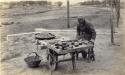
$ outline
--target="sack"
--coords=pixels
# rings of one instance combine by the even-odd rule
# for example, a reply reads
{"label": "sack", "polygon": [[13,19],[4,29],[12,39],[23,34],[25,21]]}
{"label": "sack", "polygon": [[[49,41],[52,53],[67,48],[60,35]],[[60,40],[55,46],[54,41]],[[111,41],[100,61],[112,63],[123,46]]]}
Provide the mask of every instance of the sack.
{"label": "sack", "polygon": [[[36,52],[33,52],[29,54],[28,55],[24,60],[27,64],[28,66],[32,68],[39,67],[40,61],[41,63],[40,57]],[[33,54],[35,54],[35,56],[31,56],[31,54],[35,53]]]}

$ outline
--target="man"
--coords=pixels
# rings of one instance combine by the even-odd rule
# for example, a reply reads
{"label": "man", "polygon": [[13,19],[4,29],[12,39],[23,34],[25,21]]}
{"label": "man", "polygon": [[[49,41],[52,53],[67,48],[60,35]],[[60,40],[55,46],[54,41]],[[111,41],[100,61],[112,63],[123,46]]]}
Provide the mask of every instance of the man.
{"label": "man", "polygon": [[[78,18],[77,32],[77,39],[80,40],[85,40],[90,41],[88,42],[94,45],[94,43],[96,36],[96,32],[92,24],[88,23],[84,18]],[[82,52],[79,52],[75,55],[77,55],[77,60],[78,58],[78,53],[82,53],[83,58],[87,58],[87,54],[89,54],[85,51],[80,51]],[[92,54],[90,55],[92,55],[91,58],[93,60],[95,60],[94,55],[94,53],[93,48],[90,50]]]}

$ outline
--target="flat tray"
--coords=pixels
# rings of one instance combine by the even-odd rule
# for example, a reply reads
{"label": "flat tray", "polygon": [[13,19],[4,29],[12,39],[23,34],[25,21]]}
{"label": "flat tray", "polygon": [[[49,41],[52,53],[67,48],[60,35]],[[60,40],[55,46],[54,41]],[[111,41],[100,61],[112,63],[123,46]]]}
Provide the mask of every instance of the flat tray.
{"label": "flat tray", "polygon": [[65,50],[55,48],[53,45],[48,45],[48,47],[51,51],[52,50],[58,54],[64,54],[73,52],[85,50],[91,48],[95,46],[91,44],[86,44],[88,45],[84,44],[77,47],[69,48],[68,48]]}

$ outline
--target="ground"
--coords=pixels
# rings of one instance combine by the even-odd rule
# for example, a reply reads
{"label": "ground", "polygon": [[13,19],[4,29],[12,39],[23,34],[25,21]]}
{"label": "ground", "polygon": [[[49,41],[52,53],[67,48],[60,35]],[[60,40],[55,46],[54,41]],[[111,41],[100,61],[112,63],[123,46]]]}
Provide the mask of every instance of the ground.
{"label": "ground", "polygon": [[[81,58],[81,56],[80,56],[78,61],[76,61],[76,64],[77,68],[75,72],[72,70],[72,66],[71,61],[63,62],[59,63],[59,67],[58,70],[54,71],[53,74],[56,75],[68,75],[72,74],[75,75],[75,74],[79,75],[83,74],[88,75],[94,74],[95,75],[120,75],[124,75],[125,71],[124,70],[124,53],[122,53],[121,46],[117,45],[111,45],[110,42],[110,38],[109,40],[110,35],[107,34],[103,35],[99,34],[101,35],[97,35],[97,39],[95,45],[94,51],[96,56],[94,57],[97,59],[93,62],[89,63]],[[41,55],[43,59],[39,68],[32,69],[28,67],[27,66],[23,59],[25,58],[27,54],[22,55],[2,62],[2,72],[5,72],[5,75],[26,75],[28,74],[33,75],[37,75],[41,74],[50,75],[51,73],[47,66],[47,62],[45,57],[46,55],[42,53],[46,51],[41,50],[43,51],[39,51],[39,55],[41,54],[43,55]],[[120,41],[120,39],[115,39],[117,40],[115,41]],[[117,38],[122,35],[117,35]],[[73,35],[72,33],[71,35]]]}
{"label": "ground", "polygon": [[[71,26],[70,30],[74,29],[76,28],[77,16],[82,16],[86,17],[86,19],[92,23],[97,31],[97,37],[95,43],[94,51],[96,56],[95,55],[96,60],[94,62],[88,63],[80,57],[76,64],[77,68],[76,71],[73,71],[71,61],[65,62],[61,62],[57,71],[55,71],[51,74],[58,75],[83,75],[81,74],[88,75],[124,75],[125,71],[124,70],[125,61],[124,60],[124,53],[122,50],[122,35],[123,34],[119,33],[119,29],[115,31],[117,32],[115,35],[115,41],[116,45],[112,45],[110,41],[110,25],[111,11],[110,12],[109,8],[95,7],[75,7],[77,6],[69,8],[71,9]],[[2,31],[2,37],[3,43],[6,43],[6,38],[5,36],[9,34],[25,33],[30,32],[34,32],[35,28],[55,29],[67,29],[66,22],[66,10],[65,8],[62,8],[58,9],[52,9],[46,12],[42,13],[24,15],[14,15],[11,12],[9,17],[6,16],[2,18],[5,19],[9,19],[9,21],[13,21],[15,23],[11,25],[2,25],[2,27],[0,28]],[[23,54],[20,55],[20,56],[12,58],[10,58],[7,60],[1,62],[1,70],[4,75],[28,75],[26,74],[33,75],[42,75],[42,74],[46,75],[50,75],[51,73],[49,69],[47,67],[47,61],[45,60],[43,60],[42,61],[39,68],[31,69],[33,68],[28,68],[23,59],[26,57],[27,53]],[[69,37],[75,34],[73,32],[66,37]],[[41,56],[43,56],[43,59],[45,59],[46,56],[45,53]],[[42,52],[46,52],[44,51],[40,51],[39,54]],[[5,52],[6,54],[6,50],[2,52]]]}

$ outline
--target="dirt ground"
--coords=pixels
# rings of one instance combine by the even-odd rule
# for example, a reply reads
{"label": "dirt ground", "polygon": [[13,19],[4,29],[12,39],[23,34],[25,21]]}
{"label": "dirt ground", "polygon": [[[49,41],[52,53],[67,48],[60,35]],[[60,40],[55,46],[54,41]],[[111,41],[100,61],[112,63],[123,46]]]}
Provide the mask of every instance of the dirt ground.
{"label": "dirt ground", "polygon": [[[89,63],[81,58],[81,56],[80,55],[79,60],[76,61],[76,65],[77,67],[75,71],[73,71],[71,61],[63,62],[59,63],[58,68],[59,69],[55,71],[54,70],[53,75],[80,75],[84,74],[85,75],[124,75],[125,71],[124,70],[125,61],[124,60],[124,53],[122,51],[122,47],[121,42],[118,42],[122,39],[119,39],[121,35],[117,34],[115,37],[115,42],[116,40],[117,45],[111,45],[109,36],[111,35],[107,34],[103,35],[99,34],[101,35],[97,35],[97,39],[96,39],[94,51],[96,56],[95,55],[96,60],[93,62]],[[17,57],[4,61],[1,66],[2,66],[1,70],[3,71],[1,72],[5,74],[3,75],[25,75],[29,74],[30,75],[50,75],[51,73],[49,69],[48,69],[46,57],[46,55],[46,51],[41,50],[43,51],[38,51],[39,55],[41,55],[42,59],[43,59],[41,63],[39,68],[37,68],[33,69],[28,67],[27,66],[23,59],[25,58],[27,54],[24,54],[18,57]],[[65,58],[69,57],[70,56],[66,55]],[[44,51],[45,53],[43,53]]]}
{"label": "dirt ground", "polygon": [[[115,36],[115,41],[116,45],[111,45],[110,40],[110,35],[109,33],[103,34],[107,29],[109,32],[110,23],[109,21],[111,13],[109,9],[110,8],[91,7],[72,7],[71,10],[71,28],[69,29],[73,29],[76,28],[77,16],[81,16],[86,17],[87,20],[94,24],[94,25],[97,30],[99,29],[101,34],[97,34],[97,36],[94,49],[96,61],[89,63],[88,63],[80,57],[76,64],[77,68],[76,71],[73,71],[71,61],[63,62],[59,63],[59,67],[58,70],[54,71],[52,74],[55,75],[124,75],[125,73],[124,67],[125,63],[124,58],[125,58],[124,53],[122,49],[122,34],[119,34],[119,28]],[[31,14],[23,16],[17,15],[15,15],[11,17],[4,17],[1,19],[12,21],[15,23],[11,25],[1,25],[0,29],[2,32],[2,37],[3,43],[7,43],[6,39],[6,35],[10,34],[14,34],[28,32],[34,32],[35,28],[57,29],[67,29],[66,22],[66,12],[65,8],[60,8],[62,9],[58,9],[43,13],[35,14]],[[32,68],[27,67],[27,66],[23,59],[25,58],[27,54],[23,54],[17,57],[6,60],[2,62],[1,63],[0,68],[1,66],[1,74],[4,75],[51,75],[51,74],[50,70],[47,67],[47,63],[46,58],[46,51],[39,51],[39,55],[41,53],[43,54],[40,55],[42,56],[44,60],[42,60],[42,61],[39,68],[32,69]],[[71,33],[68,37],[69,37],[75,33]],[[68,56],[69,55],[65,56],[68,57]],[[12,14],[14,13],[9,13]],[[41,52],[45,52],[45,53],[44,53]]]}
{"label": "dirt ground", "polygon": [[[4,13],[4,12],[8,12],[10,13],[5,15],[0,18],[1,22],[6,22],[11,21],[9,22],[14,22],[14,24],[8,25],[2,25],[2,23],[0,29],[2,30],[3,34],[12,34],[28,32],[33,32],[35,28],[39,28],[56,29],[65,29],[67,28],[66,23],[66,8],[64,7],[65,8],[55,9],[51,9],[51,11],[46,12],[42,12],[43,10],[38,8],[38,9],[36,8],[35,8],[31,11],[30,9],[26,8],[28,9],[23,9],[23,10],[18,8],[18,10],[17,9],[17,8],[2,10],[0,10],[0,11]],[[96,28],[109,28],[110,25],[109,24],[110,15],[111,11],[109,8],[93,7],[81,6],[83,7],[71,7],[70,10],[71,10],[70,14],[71,18],[70,17],[71,28],[76,27],[77,19],[78,16],[82,16],[86,18],[89,21],[94,24]],[[23,13],[21,14],[22,11],[26,11],[24,10],[30,10],[31,13],[32,11],[32,14],[21,15],[24,14],[26,13]],[[9,12],[10,11],[12,10],[14,11],[14,9],[17,10],[17,12],[13,12]],[[19,15],[13,15],[18,12],[20,11]],[[38,12],[40,13],[35,13]],[[44,10],[45,11],[45,7]],[[39,11],[37,10],[39,9]]]}

